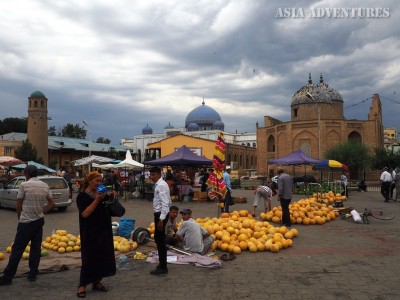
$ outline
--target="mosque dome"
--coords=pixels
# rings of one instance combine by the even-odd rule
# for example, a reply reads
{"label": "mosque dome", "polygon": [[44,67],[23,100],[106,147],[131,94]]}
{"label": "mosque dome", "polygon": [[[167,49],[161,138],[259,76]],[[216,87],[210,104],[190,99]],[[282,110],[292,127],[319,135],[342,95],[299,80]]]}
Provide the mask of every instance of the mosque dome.
{"label": "mosque dome", "polygon": [[143,130],[142,128],[142,132],[143,136],[145,134],[151,134],[153,133],[153,129],[152,128],[148,126],[148,123],[145,128],[144,126]]}
{"label": "mosque dome", "polygon": [[174,129],[174,126],[171,125],[169,121],[168,125],[165,126],[164,129]]}
{"label": "mosque dome", "polygon": [[332,103],[331,93],[330,95],[328,89],[331,89],[327,84],[323,83],[323,81],[316,85],[312,83],[311,74],[309,74],[308,83],[297,91],[292,98],[292,102],[291,106],[299,104],[316,103]]}
{"label": "mosque dome", "polygon": [[195,123],[191,123],[187,126],[187,130],[190,131],[199,131],[199,126]]}
{"label": "mosque dome", "polygon": [[202,105],[192,110],[187,116],[185,122],[185,127],[188,129],[189,124],[193,123],[197,124],[200,130],[211,130],[215,121],[221,121],[221,118],[218,112],[209,106],[205,105],[205,103],[203,99]]}
{"label": "mosque dome", "polygon": [[322,90],[326,92],[330,97],[332,101],[339,101],[343,102],[343,98],[341,94],[335,89],[331,88],[328,84],[327,85],[324,81],[322,74],[320,74],[320,83],[316,85]]}
{"label": "mosque dome", "polygon": [[215,121],[212,127],[213,130],[219,130],[223,131],[224,129],[224,123],[221,121]]}
{"label": "mosque dome", "polygon": [[45,96],[42,92],[38,91],[33,92],[30,96],[30,97],[35,98],[45,98]]}

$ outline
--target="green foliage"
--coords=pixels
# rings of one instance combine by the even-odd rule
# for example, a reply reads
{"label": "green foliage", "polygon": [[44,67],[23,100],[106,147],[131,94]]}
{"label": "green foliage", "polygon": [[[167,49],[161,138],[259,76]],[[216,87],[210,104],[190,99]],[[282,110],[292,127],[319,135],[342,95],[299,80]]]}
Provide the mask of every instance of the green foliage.
{"label": "green foliage", "polygon": [[50,126],[48,129],[48,135],[51,136],[57,136],[57,134],[55,126]]}
{"label": "green foliage", "polygon": [[327,150],[324,154],[324,158],[327,159],[336,160],[348,166],[351,174],[357,174],[361,171],[369,169],[371,166],[371,151],[368,147],[361,143],[353,142],[342,142],[344,143],[339,143]]}
{"label": "green foliage", "polygon": [[0,135],[9,133],[14,132],[27,133],[27,118],[5,118],[4,120],[0,120]]}
{"label": "green foliage", "polygon": [[87,132],[86,129],[78,124],[72,125],[74,124],[68,123],[61,131],[61,136],[65,137],[78,138],[85,139],[86,137]]}
{"label": "green foliage", "polygon": [[22,141],[22,145],[15,150],[15,156],[19,158],[20,160],[25,161],[31,161],[31,160],[36,162],[43,163],[42,161],[38,161],[37,156],[37,151],[36,147],[33,147],[33,146],[27,138],[25,141]]}
{"label": "green foliage", "polygon": [[111,140],[107,138],[102,137],[98,137],[100,138],[97,138],[96,143],[110,144],[111,142]]}
{"label": "green foliage", "polygon": [[381,169],[386,166],[386,167],[391,168],[399,167],[400,165],[400,155],[399,153],[395,153],[392,151],[388,151],[387,149],[381,148],[383,149],[375,149],[375,154],[372,160],[372,168],[375,169]]}
{"label": "green foliage", "polygon": [[119,154],[115,149],[114,147],[110,147],[107,153],[106,157],[116,159],[120,159]]}

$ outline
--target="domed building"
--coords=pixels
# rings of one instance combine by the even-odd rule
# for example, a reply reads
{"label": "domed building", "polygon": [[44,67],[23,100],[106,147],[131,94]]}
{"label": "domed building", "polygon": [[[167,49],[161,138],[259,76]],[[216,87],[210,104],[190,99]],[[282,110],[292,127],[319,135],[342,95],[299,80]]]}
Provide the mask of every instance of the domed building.
{"label": "domed building", "polygon": [[321,73],[319,84],[313,84],[310,73],[307,84],[300,88],[292,97],[290,106],[291,112],[291,120],[286,123],[269,116],[264,116],[264,127],[257,126],[257,170],[259,174],[274,174],[275,165],[268,165],[267,161],[285,156],[299,149],[316,159],[323,159],[325,151],[338,143],[347,141],[360,142],[372,148],[383,148],[383,140],[382,110],[379,95],[374,94],[367,120],[345,120],[343,108],[344,102],[342,95],[336,90],[325,83]]}
{"label": "domed building", "polygon": [[[155,133],[148,123],[142,130],[142,134],[133,137],[133,139],[123,139],[121,143],[133,149],[134,156],[136,160],[143,162],[148,159],[154,159],[165,156],[180,145],[184,144],[200,155],[208,155],[207,149],[211,148],[213,152],[219,132],[223,132],[226,144],[226,163],[240,169],[246,169],[255,170],[257,162],[256,155],[256,137],[255,132],[251,133],[229,133],[225,132],[225,125],[221,118],[220,114],[213,108],[205,104],[204,98],[201,105],[195,108],[188,113],[185,119],[184,127],[173,127],[170,122],[163,128],[163,132]],[[212,159],[213,153],[207,157]]]}
{"label": "domed building", "polygon": [[221,118],[218,112],[209,106],[205,105],[204,98],[203,100],[202,105],[192,110],[187,116],[185,122],[185,128],[187,128],[191,125],[190,131],[195,131],[192,129],[196,127],[190,124],[198,124],[198,130],[215,130],[214,125],[217,121],[217,130],[224,130],[224,124],[221,120]]}

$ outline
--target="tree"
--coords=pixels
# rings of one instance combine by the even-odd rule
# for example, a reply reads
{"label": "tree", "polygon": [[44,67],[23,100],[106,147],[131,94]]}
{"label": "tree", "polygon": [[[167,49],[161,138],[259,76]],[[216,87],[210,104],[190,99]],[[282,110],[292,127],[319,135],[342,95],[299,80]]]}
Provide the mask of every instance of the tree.
{"label": "tree", "polygon": [[70,123],[68,123],[61,131],[61,136],[65,137],[78,138],[85,139],[86,137],[87,131],[82,127],[78,124],[74,125]]}
{"label": "tree", "polygon": [[379,149],[375,149],[375,155],[372,160],[371,164],[373,169],[377,169],[380,170],[384,167],[393,168],[400,166],[400,154],[383,148]]}
{"label": "tree", "polygon": [[329,159],[336,160],[348,166],[350,170],[350,175],[358,176],[360,171],[368,170],[371,166],[371,160],[372,158],[371,151],[368,147],[361,143],[355,142],[344,142],[338,144],[327,150],[324,154],[325,159]]}
{"label": "tree", "polygon": [[55,136],[57,135],[55,126],[50,126],[48,130],[48,135],[51,136]]}
{"label": "tree", "polygon": [[38,159],[37,156],[37,151],[36,147],[33,147],[33,146],[27,138],[26,140],[22,141],[22,145],[15,150],[15,156],[19,158],[20,160],[25,161],[34,161],[43,164],[43,162],[42,158]]}
{"label": "tree", "polygon": [[4,120],[0,121],[0,135],[1,135],[13,132],[27,133],[27,118],[5,118]]}
{"label": "tree", "polygon": [[102,137],[98,137],[100,138],[97,138],[96,143],[110,144],[111,142],[111,140],[107,138]]}
{"label": "tree", "polygon": [[110,147],[107,153],[106,157],[115,159],[119,159],[119,154],[115,149],[114,147]]}

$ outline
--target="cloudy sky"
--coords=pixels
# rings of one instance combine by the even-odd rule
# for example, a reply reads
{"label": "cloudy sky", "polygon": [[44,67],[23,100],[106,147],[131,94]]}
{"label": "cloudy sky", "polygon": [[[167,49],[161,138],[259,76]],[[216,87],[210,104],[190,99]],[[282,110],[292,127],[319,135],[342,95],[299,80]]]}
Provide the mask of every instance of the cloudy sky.
{"label": "cloudy sky", "polygon": [[205,99],[205,103],[219,112],[228,132],[254,132],[257,120],[262,126],[263,116],[268,115],[284,121],[290,120],[290,105],[293,94],[307,83],[309,72],[316,84],[322,72],[326,83],[340,91],[344,99],[346,119],[367,119],[372,96],[375,92],[381,95],[384,126],[399,128],[400,100],[400,50],[399,1],[353,1],[331,0],[319,1],[213,0],[86,0],[57,1],[49,0],[15,0],[0,2],[0,38],[0,119],[27,116],[27,98],[35,90],[43,92],[49,100],[49,126],[60,128],[69,123],[83,125],[82,121],[86,120],[92,140],[102,135],[118,145],[121,138],[130,138],[137,134],[148,124],[159,134],[169,122],[175,127],[183,127],[186,115]]}

